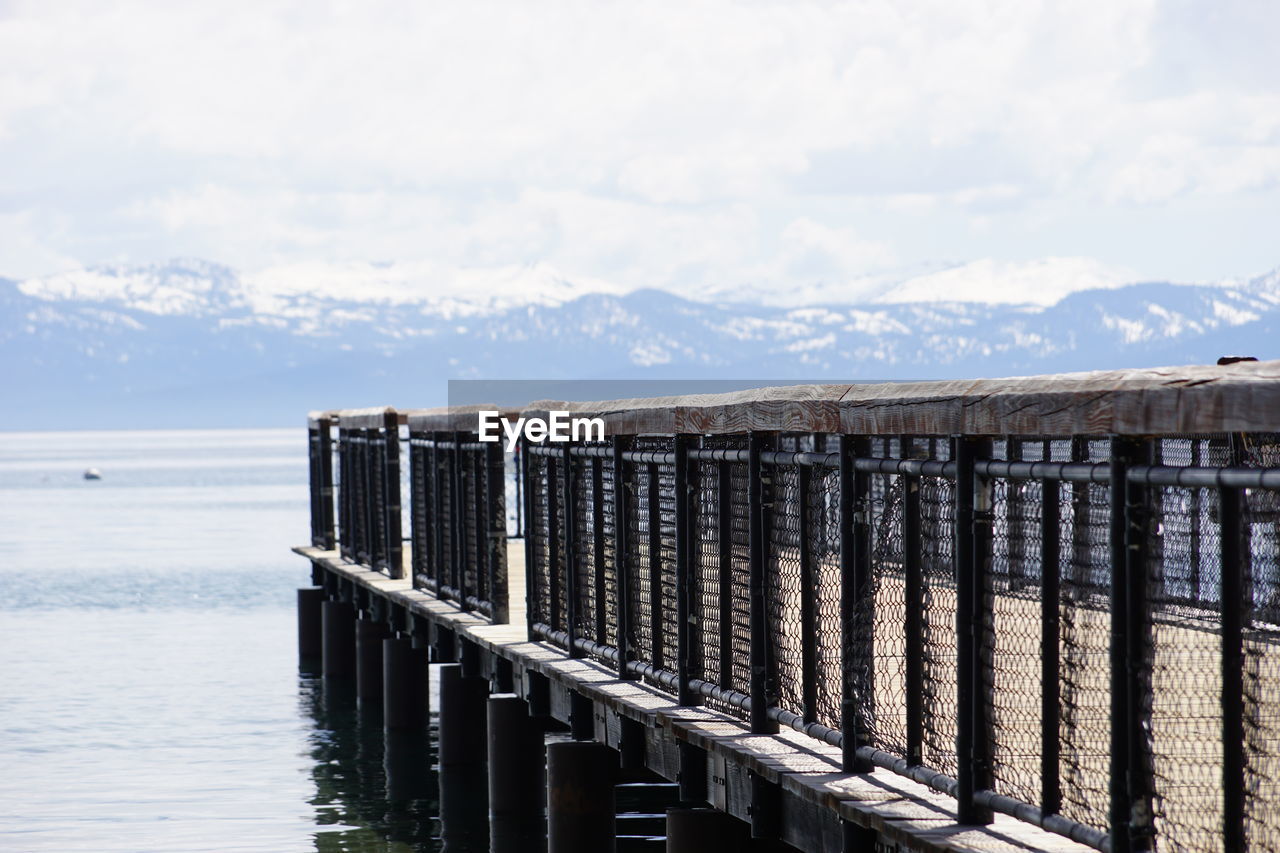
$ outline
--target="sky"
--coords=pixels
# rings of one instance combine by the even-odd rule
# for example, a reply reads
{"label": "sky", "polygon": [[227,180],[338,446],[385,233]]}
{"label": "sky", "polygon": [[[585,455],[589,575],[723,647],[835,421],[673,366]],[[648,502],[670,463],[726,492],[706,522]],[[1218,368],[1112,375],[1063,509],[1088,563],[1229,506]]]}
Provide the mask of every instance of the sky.
{"label": "sky", "polygon": [[1280,4],[1269,2],[859,0],[855,2],[399,2],[0,2],[0,277],[23,278],[94,265],[200,257],[252,272],[353,264],[428,269],[455,288],[486,278],[485,270],[533,267],[606,287],[662,287],[692,294],[741,288],[863,296],[890,281],[967,262],[1023,271],[1053,267],[1100,280],[1201,281],[1255,275],[1280,266],[1275,230],[1280,204]]}

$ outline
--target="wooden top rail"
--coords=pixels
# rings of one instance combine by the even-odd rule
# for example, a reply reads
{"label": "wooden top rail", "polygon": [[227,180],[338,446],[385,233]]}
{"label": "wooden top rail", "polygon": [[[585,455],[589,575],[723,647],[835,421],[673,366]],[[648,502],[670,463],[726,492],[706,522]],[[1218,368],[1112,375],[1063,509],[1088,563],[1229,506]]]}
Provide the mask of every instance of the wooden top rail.
{"label": "wooden top rail", "polygon": [[729,434],[753,431],[822,432],[870,435],[1110,435],[1160,435],[1280,431],[1280,360],[1226,365],[1159,368],[1009,378],[876,384],[830,384],[767,388],[734,393],[581,403],[542,401],[530,404],[521,414],[543,416],[550,410],[568,410],[572,416],[602,417],[609,435]]}
{"label": "wooden top rail", "polygon": [[[607,435],[738,434],[746,432],[819,432],[867,435],[1177,435],[1280,431],[1280,360],[1268,361],[986,379],[868,384],[827,384],[774,387],[729,393],[583,402],[541,400],[519,409],[479,405],[398,411],[399,421],[415,431],[476,431],[478,411],[497,410],[505,417],[545,417],[549,411],[568,411],[571,416],[603,418]],[[310,412],[309,421],[314,428],[322,417],[345,427],[382,427],[388,408]]]}

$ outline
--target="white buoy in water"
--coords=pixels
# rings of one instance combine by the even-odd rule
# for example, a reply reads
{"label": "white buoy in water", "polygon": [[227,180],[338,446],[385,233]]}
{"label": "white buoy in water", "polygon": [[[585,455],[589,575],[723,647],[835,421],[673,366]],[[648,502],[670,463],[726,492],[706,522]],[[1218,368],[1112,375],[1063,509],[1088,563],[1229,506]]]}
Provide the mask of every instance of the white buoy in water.
{"label": "white buoy in water", "polygon": [[86,469],[83,475],[84,479],[89,480],[98,480],[102,479],[102,474],[97,468],[90,468]]}

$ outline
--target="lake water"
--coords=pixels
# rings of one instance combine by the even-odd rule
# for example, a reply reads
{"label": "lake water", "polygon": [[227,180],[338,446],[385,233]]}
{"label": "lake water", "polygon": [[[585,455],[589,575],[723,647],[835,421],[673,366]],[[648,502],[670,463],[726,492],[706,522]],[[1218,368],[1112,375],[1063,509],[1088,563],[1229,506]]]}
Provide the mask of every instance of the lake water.
{"label": "lake water", "polygon": [[[270,430],[0,433],[0,851],[402,851],[439,849],[435,779],[429,743],[398,744],[395,752],[386,750],[379,714],[361,717],[350,697],[297,670],[294,589],[310,583],[309,565],[287,549],[308,538],[305,431]],[[99,482],[82,479],[89,466],[102,470]]]}

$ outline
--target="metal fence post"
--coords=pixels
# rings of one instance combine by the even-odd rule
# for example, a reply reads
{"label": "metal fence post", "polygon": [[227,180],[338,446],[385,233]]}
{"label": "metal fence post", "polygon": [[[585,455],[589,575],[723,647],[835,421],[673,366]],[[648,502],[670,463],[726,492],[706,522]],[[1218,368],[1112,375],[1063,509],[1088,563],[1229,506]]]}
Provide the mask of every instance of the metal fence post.
{"label": "metal fence post", "polygon": [[623,680],[635,679],[628,666],[633,656],[631,633],[631,616],[632,566],[629,554],[629,518],[631,511],[631,496],[624,455],[628,445],[627,437],[615,435],[612,440],[612,451],[614,502],[615,570],[617,610],[618,677]]}
{"label": "metal fence post", "polygon": [[471,609],[467,599],[472,590],[468,589],[466,575],[466,551],[467,553],[465,514],[468,510],[465,505],[465,464],[461,447],[463,440],[463,433],[455,431],[452,435],[451,470],[452,474],[452,526],[451,539],[453,562],[454,585],[458,596],[458,606],[466,612]]}
{"label": "metal fence post", "polygon": [[1221,536],[1222,676],[1223,765],[1223,850],[1246,850],[1246,802],[1244,706],[1244,658],[1243,629],[1251,614],[1251,585],[1247,582],[1249,571],[1241,546],[1243,538],[1240,488],[1219,488]]}
{"label": "metal fence post", "polygon": [[571,453],[573,445],[566,443],[562,455],[563,473],[564,515],[564,579],[566,595],[566,624],[568,653],[571,658],[581,657],[582,653],[578,647],[580,580],[579,574],[580,556],[578,549],[576,523],[577,485],[575,481],[573,459]]}
{"label": "metal fence post", "polygon": [[842,769],[848,773],[867,773],[873,769],[871,762],[858,756],[858,749],[869,743],[865,712],[872,706],[872,674],[874,670],[874,647],[869,609],[874,603],[871,598],[870,505],[870,480],[868,474],[855,471],[854,458],[870,456],[870,442],[866,439],[842,434],[839,438],[839,508],[841,598],[842,692]]}
{"label": "metal fence post", "polygon": [[809,494],[812,478],[812,469],[806,465],[799,465],[797,472],[799,497],[798,516],[799,538],[799,563],[802,677],[802,717],[807,722],[814,722],[817,718],[818,655],[816,585],[813,569],[812,548],[810,541],[810,527]]}
{"label": "metal fence post", "polygon": [[530,474],[531,456],[528,451],[527,438],[520,437],[518,447],[518,460],[521,470],[521,477],[525,485],[522,497],[526,527],[524,531],[526,620],[529,640],[536,640],[534,626],[539,615],[537,603],[536,570],[532,533],[537,527],[532,513],[533,489],[530,484]]}
{"label": "metal fence post", "polygon": [[990,517],[989,487],[975,476],[974,464],[979,452],[990,443],[968,436],[955,436],[952,441],[952,456],[956,463],[955,508],[955,574],[957,593],[956,621],[957,639],[957,696],[958,822],[968,824],[989,824],[993,819],[991,809],[976,802],[975,793],[990,787],[989,728],[987,717],[989,681],[984,652],[986,631],[986,577],[989,569]]}
{"label": "metal fence post", "polygon": [[[904,573],[904,634],[905,658],[904,665],[907,763],[914,766],[923,764],[924,716],[924,665],[925,659],[924,636],[924,608],[925,594],[921,548],[922,539],[921,522],[920,477],[900,474],[899,478],[902,488],[902,516],[901,520]],[[900,455],[904,458],[915,458],[915,440],[910,436],[899,437]]]}
{"label": "metal fence post", "polygon": [[402,527],[402,487],[400,465],[400,430],[398,413],[393,410],[385,414],[384,469],[384,484],[386,523],[386,557],[391,578],[400,579],[404,578]]}
{"label": "metal fence post", "polygon": [[676,545],[675,583],[677,610],[677,662],[678,702],[681,706],[698,704],[698,696],[690,688],[692,641],[692,598],[696,592],[691,582],[692,546],[692,515],[690,478],[688,450],[691,436],[679,434],[674,437],[675,533]]}
{"label": "metal fence post", "polygon": [[749,529],[750,663],[751,732],[758,734],[776,734],[779,724],[768,715],[771,702],[769,679],[771,651],[768,627],[766,557],[768,542],[768,530],[765,515],[766,487],[761,455],[766,443],[765,435],[754,431],[749,435],[748,498],[750,521]]}
{"label": "metal fence post", "polygon": [[1110,519],[1112,575],[1111,690],[1111,829],[1112,853],[1125,853],[1150,849],[1154,832],[1152,809],[1153,769],[1150,758],[1149,729],[1149,667],[1146,658],[1150,643],[1147,601],[1147,527],[1146,486],[1128,481],[1128,467],[1148,462],[1149,448],[1136,438],[1116,436],[1111,439]]}
{"label": "metal fence post", "polygon": [[[1057,481],[1043,480],[1042,485],[1041,518],[1041,700],[1041,814],[1056,814],[1060,811],[1062,795],[1060,779],[1061,692],[1060,687],[1060,637],[1061,537],[1060,516],[1061,486]],[[1048,459],[1049,441],[1045,441],[1044,459]]]}

